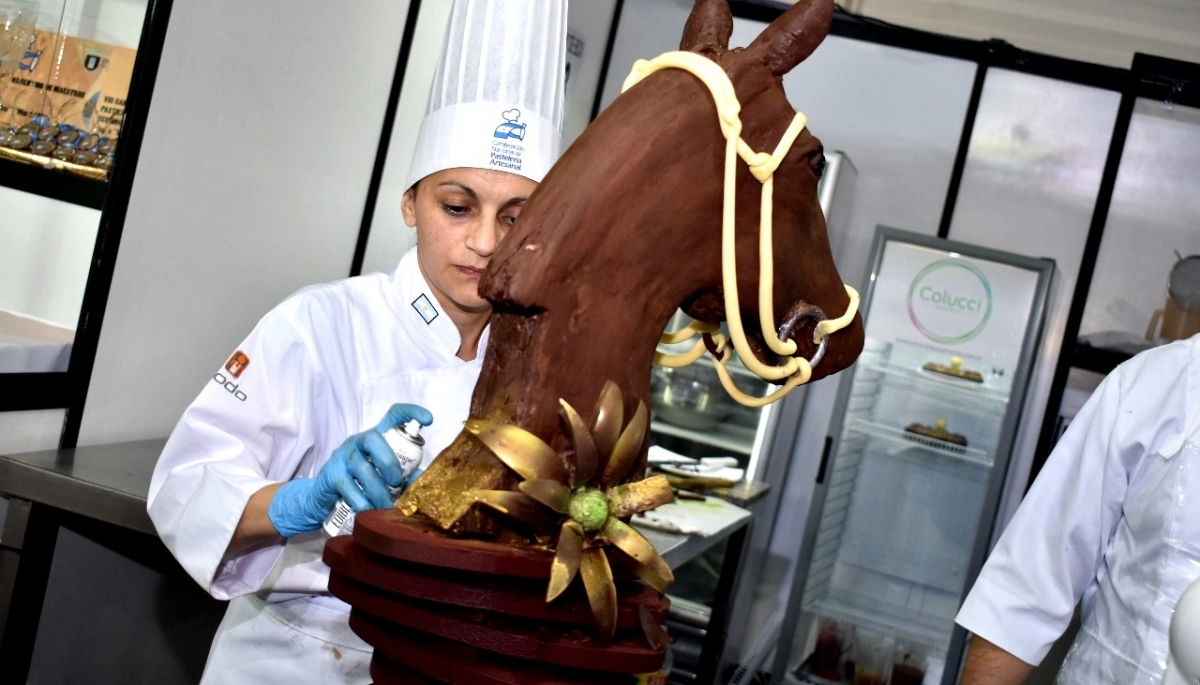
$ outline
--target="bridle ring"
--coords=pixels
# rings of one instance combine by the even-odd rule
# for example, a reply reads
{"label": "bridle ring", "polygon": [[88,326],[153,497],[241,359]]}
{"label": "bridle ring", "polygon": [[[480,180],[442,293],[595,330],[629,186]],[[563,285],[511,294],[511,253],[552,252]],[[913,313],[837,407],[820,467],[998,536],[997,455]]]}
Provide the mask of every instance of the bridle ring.
{"label": "bridle ring", "polygon": [[[802,321],[808,319],[814,319],[819,323],[828,319],[822,310],[814,305],[807,305],[788,318],[779,326],[778,333],[781,340],[785,340],[789,338],[793,329]],[[814,339],[817,345],[817,349],[808,361],[810,367],[815,369],[824,356],[831,336],[827,334],[820,336],[819,340]]]}

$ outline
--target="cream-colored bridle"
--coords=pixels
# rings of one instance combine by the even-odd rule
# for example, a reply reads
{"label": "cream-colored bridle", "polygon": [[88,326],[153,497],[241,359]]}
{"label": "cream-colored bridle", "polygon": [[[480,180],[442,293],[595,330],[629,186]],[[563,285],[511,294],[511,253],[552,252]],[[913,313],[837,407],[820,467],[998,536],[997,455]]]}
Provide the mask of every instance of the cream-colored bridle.
{"label": "cream-colored bridle", "polygon": [[[725,389],[737,401],[745,406],[760,407],[780,399],[798,385],[809,382],[814,364],[819,362],[829,335],[849,325],[857,311],[860,296],[850,285],[844,286],[850,299],[846,312],[838,318],[818,321],[813,341],[821,347],[813,362],[792,356],[797,349],[794,341],[781,339],[776,329],[773,310],[773,272],[772,227],[773,175],[806,124],[806,115],[798,111],[772,154],[754,152],[741,137],[740,105],[729,77],[718,64],[699,54],[685,51],[666,52],[653,60],[638,60],[623,85],[622,93],[650,74],[665,68],[683,69],[700,79],[712,94],[722,132],[726,140],[722,221],[722,275],[727,322],[733,345],[745,367],[764,380],[771,381],[788,378],[779,389],[764,398],[746,395],[733,382],[726,367],[733,355],[726,354],[729,342],[716,325],[694,322],[677,331],[664,334],[659,342],[667,344],[684,342],[697,335],[708,334],[716,346],[713,363]],[[764,339],[771,350],[787,359],[779,366],[769,366],[759,361],[748,345],[738,307],[735,243],[736,164],[738,155],[747,163],[751,172],[762,185],[760,212],[760,243],[759,314]],[[656,351],[654,363],[668,367],[682,367],[697,361],[708,348],[701,339],[687,352],[673,356]]]}

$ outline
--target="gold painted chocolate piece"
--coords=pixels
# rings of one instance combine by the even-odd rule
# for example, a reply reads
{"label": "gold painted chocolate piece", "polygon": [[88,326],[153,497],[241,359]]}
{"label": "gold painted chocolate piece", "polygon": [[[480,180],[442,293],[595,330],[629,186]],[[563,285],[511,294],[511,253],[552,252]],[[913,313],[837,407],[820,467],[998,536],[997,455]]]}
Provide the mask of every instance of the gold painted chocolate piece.
{"label": "gold painted chocolate piece", "polygon": [[609,518],[603,532],[604,538],[640,563],[639,576],[662,593],[674,580],[672,571],[650,542],[633,528],[616,518]]}
{"label": "gold painted chocolate piece", "polygon": [[518,486],[520,490],[531,498],[560,514],[565,514],[568,510],[568,501],[571,495],[570,488],[559,482],[551,479],[541,478],[521,482]]}
{"label": "gold painted chocolate piece", "polygon": [[519,477],[465,429],[402,495],[395,505],[406,516],[422,514],[442,529],[455,534],[465,532],[488,534],[501,528],[502,518],[491,509],[478,507],[473,500],[462,495],[467,490],[513,490],[519,481]]}
{"label": "gold painted chocolate piece", "polygon": [[524,493],[504,490],[471,490],[463,493],[466,498],[489,506],[505,514],[521,519],[530,519],[541,515],[541,509],[535,500]]}
{"label": "gold painted chocolate piece", "polygon": [[611,517],[618,519],[625,519],[638,512],[646,511],[670,502],[674,501],[674,494],[666,475],[655,475],[643,480],[613,487],[608,493]]}
{"label": "gold painted chocolate piece", "polygon": [[605,487],[610,487],[616,484],[626,477],[638,457],[648,424],[648,412],[643,402],[639,401],[637,409],[632,419],[618,438],[603,472],[602,483]]}
{"label": "gold painted chocolate piece", "polygon": [[623,423],[623,403],[621,391],[615,383],[609,381],[603,386],[598,405],[599,409],[592,433],[597,450],[602,457],[609,457],[618,439]]}
{"label": "gold painted chocolate piece", "polygon": [[582,418],[574,408],[564,400],[559,399],[569,426],[572,442],[575,447],[575,467],[571,475],[571,486],[590,481],[598,470],[599,464],[598,450],[590,432]]}
{"label": "gold painted chocolate piece", "polygon": [[580,568],[580,572],[597,625],[599,636],[605,642],[610,641],[615,632],[618,608],[617,603],[617,594],[609,561],[601,548],[590,548],[583,551]]}
{"label": "gold painted chocolate piece", "polygon": [[583,552],[583,538],[584,534],[581,526],[573,520],[567,520],[562,526],[561,532],[558,540],[556,554],[552,564],[550,581],[547,591],[546,601],[550,602],[557,598],[570,584],[578,572]]}
{"label": "gold painted chocolate piece", "polygon": [[[438,459],[397,505],[400,509],[415,505],[428,515],[430,503],[420,498],[431,494],[449,496],[453,481],[462,469],[439,468],[465,439],[479,442],[524,480],[516,483],[516,490],[464,488],[458,491],[457,503],[467,508],[479,503],[530,525],[556,550],[547,591],[547,602],[556,599],[570,585],[576,575],[581,575],[601,638],[609,640],[615,629],[616,599],[607,548],[614,547],[622,552],[613,557],[660,591],[674,581],[668,565],[649,542],[621,519],[674,500],[673,490],[663,475],[621,485],[634,467],[648,431],[648,410],[641,400],[627,426],[619,423],[625,405],[617,384],[607,382],[601,392],[596,428],[609,436],[602,441],[584,424],[572,406],[560,398],[568,435],[575,446],[560,455],[541,438],[517,426],[482,420],[468,421],[464,432],[475,438],[462,437]],[[479,459],[472,455],[466,464],[479,464]],[[558,530],[557,545],[549,531]],[[604,464],[603,473],[597,473],[600,462]],[[488,473],[484,468],[475,475]]]}
{"label": "gold painted chocolate piece", "polygon": [[517,426],[502,424],[484,420],[468,420],[466,424],[466,430],[474,435],[507,465],[527,480],[546,478],[562,481],[566,479],[566,470],[563,460],[553,449],[537,436]]}

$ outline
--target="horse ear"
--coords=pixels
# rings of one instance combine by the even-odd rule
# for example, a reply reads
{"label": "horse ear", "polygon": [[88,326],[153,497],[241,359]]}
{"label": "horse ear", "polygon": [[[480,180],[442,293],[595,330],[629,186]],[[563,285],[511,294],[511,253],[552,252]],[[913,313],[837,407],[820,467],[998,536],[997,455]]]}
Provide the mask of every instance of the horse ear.
{"label": "horse ear", "polygon": [[810,55],[828,34],[833,15],[833,0],[800,0],[769,25],[746,49],[747,56],[760,61],[776,76],[782,76]]}
{"label": "horse ear", "polygon": [[692,11],[685,25],[680,45],[680,50],[699,50],[706,46],[714,46],[726,50],[732,31],[732,16],[726,0],[696,0]]}

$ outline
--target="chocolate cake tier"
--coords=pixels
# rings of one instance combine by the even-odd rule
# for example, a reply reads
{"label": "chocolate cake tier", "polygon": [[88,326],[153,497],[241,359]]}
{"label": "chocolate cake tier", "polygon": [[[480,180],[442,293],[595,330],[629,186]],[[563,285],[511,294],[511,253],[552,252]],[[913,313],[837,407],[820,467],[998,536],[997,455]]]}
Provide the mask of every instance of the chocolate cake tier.
{"label": "chocolate cake tier", "polygon": [[[412,631],[399,630],[365,615],[354,615],[351,619],[351,627],[366,640],[384,645],[384,649],[377,648],[372,660],[371,675],[377,685],[409,685],[413,683],[469,683],[473,685],[633,685],[636,677],[626,674],[590,671],[543,665],[504,656]],[[424,673],[438,674],[432,678]]]}
{"label": "chocolate cake tier", "polygon": [[403,682],[480,683],[539,685],[582,683],[601,685],[633,682],[630,674],[654,671],[661,665],[666,650],[647,639],[645,621],[657,627],[665,618],[669,605],[666,597],[638,580],[617,581],[618,610],[617,629],[612,641],[599,640],[588,601],[579,579],[553,603],[544,601],[553,553],[475,539],[456,539],[429,525],[389,509],[359,513],[353,536],[336,537],[327,542],[323,558],[331,568],[329,591],[352,606],[351,627],[376,650],[371,672],[377,683]]}
{"label": "chocolate cake tier", "polygon": [[[403,597],[471,609],[479,609],[546,622],[591,626],[595,622],[586,595],[577,583],[552,603],[545,602],[547,580],[492,576],[482,578],[476,573],[393,560],[367,551],[349,535],[330,539],[326,546],[323,559],[339,580]],[[630,581],[618,585],[618,628],[634,628],[640,625],[639,612],[644,605],[659,622],[665,618],[668,607],[666,598],[651,587],[637,582]]]}

